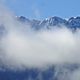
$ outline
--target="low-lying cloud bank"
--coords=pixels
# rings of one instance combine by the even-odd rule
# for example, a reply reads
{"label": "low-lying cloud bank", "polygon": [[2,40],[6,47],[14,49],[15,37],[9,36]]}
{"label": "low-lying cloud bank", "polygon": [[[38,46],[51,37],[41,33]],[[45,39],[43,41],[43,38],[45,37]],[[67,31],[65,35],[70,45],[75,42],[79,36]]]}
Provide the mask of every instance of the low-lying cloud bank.
{"label": "low-lying cloud bank", "polygon": [[[15,68],[21,68],[26,67],[24,68],[31,67],[43,67],[49,65],[53,65],[66,64],[80,64],[80,29],[78,29],[74,32],[73,32],[65,26],[63,26],[60,28],[56,26],[52,29],[50,30],[44,29],[36,32],[30,28],[30,25],[21,23],[18,21],[17,20],[12,13],[5,8],[1,6],[0,9],[0,24],[3,25],[5,29],[6,30],[0,31],[2,34],[0,34],[0,62],[4,65],[10,68],[12,67]],[[71,80],[79,80],[80,78],[80,69],[78,69],[71,75],[74,77],[70,77],[73,79]],[[1,30],[1,27],[3,26],[0,26],[0,28]]]}
{"label": "low-lying cloud bank", "polygon": [[[1,39],[1,44],[0,46],[2,50],[1,55],[1,59],[4,63],[5,64],[9,65],[10,67],[11,65],[16,67],[23,66],[27,67],[34,66],[32,67],[40,66],[38,67],[42,66],[41,67],[50,64],[48,65],[53,64],[60,64],[67,63],[71,64],[78,63],[79,65],[80,61],[80,32],[79,28],[76,32],[73,33],[69,28],[68,30],[65,26],[61,26],[63,27],[61,28],[56,27],[51,30],[42,30],[37,32],[29,29],[28,25],[25,25],[25,27],[21,24],[17,22],[17,24],[15,21],[17,20],[13,20],[14,22],[13,24],[10,19],[9,23],[11,24],[9,24],[6,22],[8,25],[8,27],[7,28],[5,24],[5,27],[6,29],[2,38]],[[26,31],[25,29],[26,27]]]}

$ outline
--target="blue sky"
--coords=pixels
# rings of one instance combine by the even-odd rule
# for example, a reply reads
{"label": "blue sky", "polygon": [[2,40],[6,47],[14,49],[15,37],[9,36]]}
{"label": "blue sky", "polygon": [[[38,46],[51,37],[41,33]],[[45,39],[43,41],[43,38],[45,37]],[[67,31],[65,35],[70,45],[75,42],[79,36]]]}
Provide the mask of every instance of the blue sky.
{"label": "blue sky", "polygon": [[25,16],[28,18],[34,18],[41,19],[53,16],[58,16],[64,18],[68,18],[72,16],[79,16],[80,14],[80,0],[6,0],[5,4],[9,7],[7,8],[9,8],[18,16],[22,16],[20,15]]}

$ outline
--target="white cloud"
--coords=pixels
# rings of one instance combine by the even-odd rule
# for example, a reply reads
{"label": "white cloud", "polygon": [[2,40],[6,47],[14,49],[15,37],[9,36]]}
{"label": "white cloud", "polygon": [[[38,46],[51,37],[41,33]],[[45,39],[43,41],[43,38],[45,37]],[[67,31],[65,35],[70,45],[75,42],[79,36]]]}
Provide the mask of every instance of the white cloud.
{"label": "white cloud", "polygon": [[[10,25],[9,24],[8,27],[9,28],[9,25],[10,27],[11,28],[6,30],[9,32],[6,35],[2,40],[2,46],[3,44],[5,48],[2,49],[6,52],[3,54],[7,55],[5,57],[5,61],[9,61],[7,62],[11,64],[11,65],[16,62],[17,64],[14,64],[18,66],[18,64],[23,65],[26,66],[43,66],[49,64],[54,64],[71,63],[80,63],[79,61],[80,59],[79,60],[80,53],[79,53],[80,51],[79,46],[80,48],[80,43],[79,39],[80,41],[79,33],[80,35],[79,31],[78,31],[74,33],[73,33],[69,30],[66,28],[57,28],[50,31],[46,30],[41,31],[37,32],[33,31],[31,33],[30,29],[29,32],[25,32],[25,33],[21,30],[19,29],[19,25],[21,24],[17,24],[17,25],[9,21],[10,23]],[[12,25],[12,29],[11,27]],[[23,25],[22,27],[24,27]],[[13,62],[11,62],[12,60]]]}

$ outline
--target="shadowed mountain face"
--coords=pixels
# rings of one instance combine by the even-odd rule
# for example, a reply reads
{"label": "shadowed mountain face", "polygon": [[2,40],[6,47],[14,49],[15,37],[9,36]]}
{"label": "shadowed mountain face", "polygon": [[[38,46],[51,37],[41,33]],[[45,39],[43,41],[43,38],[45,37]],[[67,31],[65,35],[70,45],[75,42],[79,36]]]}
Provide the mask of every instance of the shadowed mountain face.
{"label": "shadowed mountain face", "polygon": [[[76,64],[62,64],[58,65],[54,65],[50,66],[52,65],[45,67],[47,68],[28,68],[21,70],[10,69],[5,67],[0,67],[0,80],[73,80],[70,78],[71,74],[73,74],[76,70],[80,69],[80,65]],[[26,18],[22,16],[21,17],[17,17],[18,21],[19,21],[24,24],[26,23],[30,24],[33,29],[35,30],[46,29],[44,28],[48,29],[52,29],[51,28],[56,26],[61,27],[63,25],[64,25],[71,29],[76,30],[78,28],[80,28],[80,17],[75,17],[77,18],[71,17],[70,19],[66,20],[59,17],[53,17],[39,21],[40,20],[33,20],[35,19],[31,20]],[[0,36],[2,36],[7,33],[3,33],[6,32],[4,26],[4,24],[2,24],[0,28]],[[1,65],[2,63],[0,65],[2,66],[4,65]]]}
{"label": "shadowed mountain face", "polygon": [[0,79],[3,80],[71,80],[70,77],[70,75],[74,73],[74,72],[80,68],[79,65],[80,67],[80,65],[75,64],[69,65],[71,64],[65,65],[67,64],[63,65],[51,66],[49,66],[45,69],[33,68],[28,68],[24,70],[14,70],[2,68],[0,71]]}

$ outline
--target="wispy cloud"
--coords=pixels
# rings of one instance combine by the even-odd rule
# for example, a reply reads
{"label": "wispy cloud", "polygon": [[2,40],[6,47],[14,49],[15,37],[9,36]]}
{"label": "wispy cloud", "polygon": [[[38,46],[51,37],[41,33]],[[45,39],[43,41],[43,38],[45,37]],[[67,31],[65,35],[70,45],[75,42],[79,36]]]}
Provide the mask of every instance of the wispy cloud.
{"label": "wispy cloud", "polygon": [[33,5],[32,6],[32,11],[35,18],[40,19],[41,17],[41,12],[39,8],[37,7],[39,6]]}

